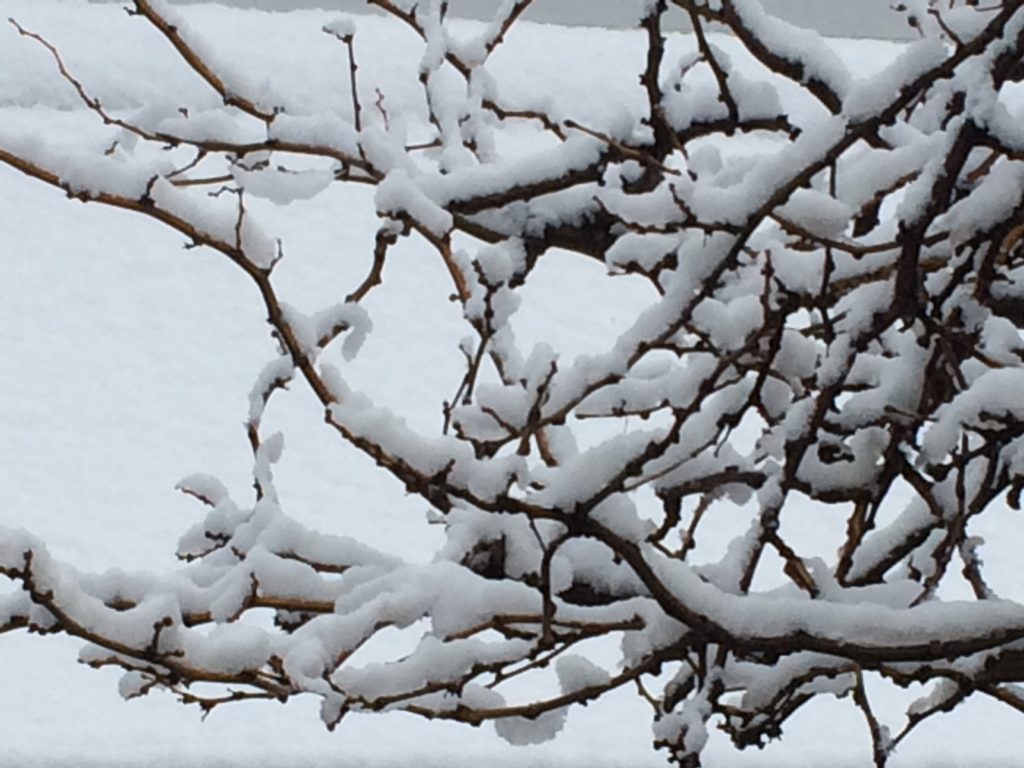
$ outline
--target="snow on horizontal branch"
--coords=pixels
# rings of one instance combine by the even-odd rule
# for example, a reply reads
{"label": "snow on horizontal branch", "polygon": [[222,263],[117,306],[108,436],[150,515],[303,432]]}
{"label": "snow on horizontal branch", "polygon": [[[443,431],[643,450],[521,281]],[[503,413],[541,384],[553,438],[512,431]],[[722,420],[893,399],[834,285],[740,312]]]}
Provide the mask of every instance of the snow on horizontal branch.
{"label": "snow on horizontal branch", "polygon": [[[162,689],[206,712],[228,702],[313,696],[331,729],[350,711],[397,711],[494,727],[509,742],[527,745],[556,735],[575,706],[634,685],[652,707],[655,743],[678,765],[695,767],[717,724],[740,748],[778,737],[787,718],[815,696],[843,696],[867,719],[876,768],[920,722],[981,692],[1018,709],[1024,617],[1021,594],[997,595],[986,563],[993,548],[971,527],[1019,507],[1024,487],[1024,412],[1019,401],[1024,354],[1024,203],[1020,194],[1024,11],[1016,1],[950,9],[920,2],[906,12],[925,37],[864,78],[820,37],[774,18],[755,0],[644,0],[635,4],[639,29],[601,48],[633,80],[595,84],[578,61],[558,72],[518,25],[530,2],[505,2],[493,23],[470,34],[446,17],[446,4],[372,0],[412,41],[381,53],[360,41],[379,19],[324,27],[344,48],[336,84],[351,106],[300,89],[275,95],[277,72],[226,59],[181,10],[137,0],[133,11],[207,88],[206,101],[152,103],[130,115],[108,112],[44,37],[18,27],[27,44],[43,44],[96,130],[77,143],[0,128],[0,162],[77,200],[134,212],[233,264],[257,293],[275,350],[239,401],[253,466],[250,502],[209,474],[192,474],[177,487],[205,508],[179,541],[176,573],[84,573],[51,557],[42,541],[21,530],[0,529],[0,572],[14,589],[0,597],[0,631],[64,632],[88,642],[82,661],[125,670],[119,691],[128,699]],[[263,432],[283,398],[305,398],[302,412],[376,465],[379,476],[414,497],[445,538],[436,553],[382,551],[343,535],[315,532],[285,514],[293,492],[274,483],[286,436]],[[363,205],[371,226],[326,255],[360,269],[322,281],[308,252],[268,235],[260,220],[335,205]],[[452,345],[425,358],[458,361],[445,375],[434,424],[382,394],[376,360],[428,342]],[[896,737],[872,705],[865,672],[899,686],[957,680],[957,689],[920,697]],[[419,311],[421,301],[445,308],[458,333],[433,328],[419,315],[397,336],[387,321]],[[410,640],[407,653],[363,663],[360,648],[386,651],[389,632]],[[685,13],[694,33],[669,37],[665,14]],[[409,389],[432,386],[429,375],[402,359]],[[322,469],[345,480],[355,474],[352,454]],[[617,665],[590,655],[604,638],[614,638]],[[379,515],[383,496],[345,514]],[[382,329],[360,355],[376,315]]]}

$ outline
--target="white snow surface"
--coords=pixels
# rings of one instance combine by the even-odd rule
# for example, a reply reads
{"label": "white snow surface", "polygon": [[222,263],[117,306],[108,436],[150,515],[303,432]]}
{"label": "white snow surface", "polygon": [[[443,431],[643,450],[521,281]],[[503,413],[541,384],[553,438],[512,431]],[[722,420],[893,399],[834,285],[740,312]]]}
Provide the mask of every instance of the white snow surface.
{"label": "white snow surface", "polygon": [[[207,496],[223,496],[221,484],[245,490],[253,476],[242,424],[263,414],[251,381],[261,372],[264,385],[281,373],[256,294],[231,265],[210,251],[183,249],[182,238],[126,213],[83,206],[0,166],[0,308],[0,350],[6,374],[0,378],[0,526],[32,529],[57,557],[89,570],[174,568],[174,543],[203,510],[173,489],[182,477]],[[161,693],[125,703],[140,681],[74,664],[78,641],[13,634],[0,639],[0,766],[401,766],[662,766],[665,758],[650,749],[650,712],[630,691],[531,723],[509,721],[498,726],[511,741],[529,745],[545,731],[562,731],[552,742],[514,748],[485,729],[422,721],[402,713],[354,718],[328,734],[312,701],[220,707],[206,722]],[[394,249],[383,286],[365,302],[374,324],[324,311],[360,281],[369,267],[376,224],[372,191],[327,187],[327,170],[308,169],[266,188],[263,174],[238,173],[255,195],[268,259],[279,236],[288,250],[276,276],[296,315],[308,318],[313,346],[323,320],[350,324],[342,351],[327,349],[320,360],[338,363],[346,379],[425,434],[438,432],[441,403],[458,385],[462,314],[439,297],[450,291],[443,269],[406,241]],[[302,524],[423,563],[439,548],[441,531],[423,524],[424,504],[406,495],[367,460],[322,427],[319,410],[300,386],[267,409],[265,431],[286,434],[288,447],[273,470],[276,490]],[[178,13],[264,102],[290,106],[318,100],[326,110],[274,127],[344,147],[352,140],[329,116],[350,109],[342,46],[319,30],[333,15],[313,10],[273,14],[208,6],[183,7]],[[213,109],[217,99],[176,62],[164,40],[114,7],[64,0],[0,0],[0,17],[12,16],[59,45],[68,63],[109,109],[134,111],[160,103],[167,93]],[[521,25],[492,63],[512,100],[528,105],[557,97],[559,113],[583,119],[637,106],[640,33]],[[600,351],[652,297],[644,286],[617,277],[611,302],[603,269],[568,258],[547,260],[516,317],[516,336],[526,349],[543,340],[566,359]],[[0,26],[0,137],[40,135],[85,144],[102,135],[44,51]],[[707,766],[865,765],[870,759],[866,728],[849,701],[817,699],[787,725],[786,739],[760,752],[735,753],[718,731],[708,731]],[[1017,716],[980,699],[924,726],[898,752],[892,766],[1020,765]],[[416,74],[423,52],[400,24],[355,16],[334,32],[355,32],[362,78],[381,87],[393,118],[423,110]],[[854,87],[847,79],[873,76],[901,52],[897,44],[836,40],[815,51],[814,74],[842,93]],[[400,167],[377,194],[382,208],[436,208],[436,232],[447,230],[442,205],[483,180],[456,172],[409,190]],[[225,665],[266,654],[263,634],[251,627],[228,625],[215,630]],[[571,657],[562,659],[550,685],[572,690],[600,681],[613,667]],[[984,551],[998,593],[1020,598],[1014,552]],[[976,395],[952,404],[943,417],[950,424],[970,420],[1005,381],[976,381]],[[842,205],[813,221],[795,197],[786,213],[815,233],[841,233],[849,217]],[[359,652],[365,665],[409,651],[410,636],[395,632]],[[917,51],[890,70],[908,79],[931,52]],[[922,693],[882,696],[880,706],[892,716]],[[0,618],[26,609],[23,598],[0,595]],[[1003,541],[1019,539],[1024,523],[1001,520]],[[743,67],[748,65],[733,40],[712,36]],[[691,44],[689,37],[673,35],[669,59]],[[785,110],[809,109],[808,103],[783,92]],[[488,33],[485,24],[455,24],[467,36]],[[937,451],[945,447],[944,421],[930,438]],[[580,81],[600,87],[607,98],[595,100]],[[585,287],[566,298],[558,288],[571,282]],[[147,179],[116,177],[128,189]],[[744,2],[751,23],[767,24]],[[579,162],[594,149],[581,140]],[[780,42],[792,30],[775,26]]]}

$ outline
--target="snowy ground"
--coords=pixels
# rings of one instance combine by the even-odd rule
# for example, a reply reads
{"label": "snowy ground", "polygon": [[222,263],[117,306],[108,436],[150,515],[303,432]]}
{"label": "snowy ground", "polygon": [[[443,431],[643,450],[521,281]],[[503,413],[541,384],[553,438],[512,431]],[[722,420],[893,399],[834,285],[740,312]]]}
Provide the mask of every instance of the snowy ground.
{"label": "snowy ground", "polygon": [[[83,568],[172,568],[174,542],[200,510],[172,489],[176,481],[194,471],[214,472],[241,495],[249,484],[250,458],[241,425],[251,380],[273,351],[256,297],[241,275],[210,252],[183,249],[181,239],[133,216],[69,202],[54,192],[0,167],[0,360],[0,525],[24,526],[48,540],[55,554]],[[127,704],[116,693],[116,675],[75,665],[77,642],[15,635],[0,638],[0,766],[301,765],[353,768],[407,765],[570,766],[662,766],[650,747],[648,712],[628,694],[574,711],[561,738],[541,747],[512,748],[484,729],[424,723],[403,715],[353,718],[332,735],[322,729],[313,702],[220,708],[206,721],[160,694]],[[452,396],[459,372],[458,338],[464,334],[439,265],[413,245],[402,245],[388,264],[384,285],[367,302],[376,328],[348,376],[425,431],[439,428],[441,400]],[[274,406],[266,428],[284,430],[288,446],[278,474],[285,509],[308,526],[349,534],[408,557],[428,558],[440,532],[422,524],[425,510],[327,432],[310,399],[298,388]],[[110,109],[131,110],[165,95],[185,101],[205,98],[201,83],[177,66],[165,43],[114,6],[55,0],[0,0],[0,12],[50,37]],[[512,96],[556,95],[564,112],[578,117],[635,103],[642,37],[632,32],[523,25],[494,66]],[[289,302],[315,308],[352,290],[369,265],[375,221],[370,193],[333,189],[311,203],[254,210],[285,243],[287,256],[277,275]],[[317,31],[330,16],[317,10],[275,14],[195,5],[185,12],[234,61],[294,97],[346,102],[342,50]],[[546,338],[569,356],[594,349],[650,297],[642,285],[609,281],[598,266],[566,257],[543,263],[549,280],[535,280],[516,333],[525,340]],[[41,50],[4,27],[0,31],[0,122],[8,128],[98,142],[97,128]],[[796,715],[783,742],[760,753],[734,754],[724,739],[712,739],[707,766],[863,765],[870,761],[865,727],[849,702],[828,700]],[[981,701],[921,728],[893,762],[899,766],[1018,765],[1018,718]],[[360,23],[357,43],[364,82],[378,84],[393,111],[420,109],[414,40],[395,25],[371,18]],[[861,73],[875,71],[899,50],[896,44],[836,40],[835,49]],[[882,710],[898,719],[900,698],[883,699]],[[1015,573],[1010,557],[996,576],[1012,584]],[[1019,540],[1020,522],[999,532],[1004,541]],[[558,289],[572,280],[578,288],[569,297]],[[680,35],[670,43],[675,50],[691,43]]]}
{"label": "snowy ground", "polygon": [[[891,0],[858,0],[854,3],[837,0],[764,0],[765,9],[783,19],[828,35],[880,39],[913,39],[917,35],[891,8]],[[533,5],[527,12],[525,18],[537,22],[579,26],[630,27],[633,23],[630,17],[635,0],[545,0]],[[218,5],[242,8],[280,11],[308,8],[357,12],[368,10],[366,0],[219,0]],[[500,0],[450,0],[450,13],[460,18],[489,19],[500,5]],[[666,23],[672,28],[688,28],[688,21],[682,12],[670,13]],[[171,0],[176,4],[193,4],[203,0]],[[93,2],[117,3],[122,0],[89,0]]]}

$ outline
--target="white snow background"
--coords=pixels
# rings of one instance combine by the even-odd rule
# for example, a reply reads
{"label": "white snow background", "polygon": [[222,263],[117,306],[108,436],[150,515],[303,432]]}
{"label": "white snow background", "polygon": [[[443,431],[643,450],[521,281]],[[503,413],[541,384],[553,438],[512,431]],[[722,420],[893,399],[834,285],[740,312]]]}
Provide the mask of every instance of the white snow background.
{"label": "white snow background", "polygon": [[[172,487],[193,471],[215,473],[241,497],[251,483],[251,458],[242,427],[251,381],[274,351],[257,297],[242,274],[212,251],[185,250],[180,237],[140,217],[78,202],[0,167],[0,525],[23,526],[46,539],[55,555],[85,569],[174,568],[173,545],[202,509]],[[116,671],[93,671],[75,662],[80,642],[13,634],[0,637],[0,766],[335,766],[339,768],[556,766],[653,768],[665,763],[650,747],[649,709],[627,690],[573,712],[557,740],[537,747],[510,747],[485,728],[422,721],[408,715],[352,716],[332,735],[323,728],[313,700],[220,707],[202,724],[197,711],[159,693],[125,704],[117,694]],[[382,285],[365,301],[375,328],[345,376],[426,433],[440,429],[442,400],[452,396],[462,371],[458,340],[466,332],[439,260],[426,249],[406,240],[391,252]],[[263,432],[283,431],[287,448],[275,474],[285,511],[310,527],[350,535],[408,558],[429,559],[442,533],[425,524],[425,506],[325,428],[312,398],[298,385],[272,402]],[[58,45],[71,68],[111,110],[135,110],[162,98],[198,103],[211,97],[156,33],[118,7],[66,0],[0,0],[0,18],[13,17]],[[519,24],[490,67],[510,101],[553,99],[562,113],[585,122],[598,111],[643,106],[637,84],[645,40],[640,32]],[[335,14],[318,11],[271,13],[201,5],[181,10],[231,66],[297,101],[319,99],[346,110],[349,100],[344,49],[319,31]],[[335,185],[310,201],[281,206],[254,200],[250,209],[284,243],[286,259],[274,274],[284,299],[299,308],[318,308],[351,292],[368,270],[376,226],[372,191]],[[598,264],[565,254],[544,256],[515,320],[524,349],[544,338],[568,358],[598,350],[650,297],[646,285],[608,276]],[[0,132],[96,142],[104,133],[39,47],[0,23]],[[760,752],[737,753],[715,732],[705,756],[709,768],[870,764],[869,738],[861,716],[849,702],[821,698],[791,719],[784,740]],[[980,699],[920,727],[892,760],[895,766],[1023,766],[1020,716]],[[355,40],[365,98],[378,86],[392,115],[423,116],[418,40],[397,22],[360,16]],[[994,588],[1020,600],[1014,542],[1023,541],[1024,521],[1007,515],[978,527]],[[878,71],[901,50],[900,44],[836,39],[829,43],[859,77]],[[909,695],[880,697],[875,707],[896,726]],[[717,38],[739,66],[755,69],[729,38]],[[672,35],[669,59],[693,43],[689,35]],[[718,546],[737,531],[723,519]],[[829,535],[810,526],[805,536]]]}

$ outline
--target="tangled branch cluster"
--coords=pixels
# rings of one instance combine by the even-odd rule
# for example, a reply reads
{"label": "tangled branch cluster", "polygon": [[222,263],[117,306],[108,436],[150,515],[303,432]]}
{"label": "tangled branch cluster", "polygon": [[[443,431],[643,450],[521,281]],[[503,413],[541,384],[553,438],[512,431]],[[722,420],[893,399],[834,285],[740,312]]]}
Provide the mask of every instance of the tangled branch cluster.
{"label": "tangled branch cluster", "polygon": [[[403,711],[475,724],[490,720],[509,741],[526,744],[557,733],[570,707],[632,685],[653,709],[655,743],[678,765],[697,766],[712,723],[743,748],[778,736],[787,717],[817,695],[849,696],[867,720],[877,767],[918,724],[980,693],[1024,712],[1024,607],[993,594],[969,529],[972,519],[1005,503],[1017,509],[1024,486],[1024,271],[1024,122],[1008,95],[1024,77],[1024,1],[1011,0],[954,7],[924,0],[902,10],[922,36],[880,74],[856,81],[822,39],[770,17],[755,0],[645,0],[638,18],[647,42],[639,80],[647,107],[629,121],[597,126],[504,101],[487,65],[532,0],[511,0],[478,37],[460,40],[446,22],[446,3],[369,0],[423,40],[420,76],[429,123],[412,139],[358,78],[356,28],[344,19],[324,28],[344,46],[352,98],[348,114],[285,109],[221,68],[198,34],[162,0],[134,0],[132,7],[223,100],[213,119],[186,105],[132,119],[106,110],[45,38],[13,21],[21,34],[48,48],[62,75],[115,137],[102,157],[0,135],[0,161],[77,199],[134,211],[233,261],[258,290],[280,351],[253,386],[246,432],[254,454],[255,501],[245,506],[210,476],[189,477],[179,486],[209,508],[179,544],[185,566],[175,574],[91,575],[58,562],[28,533],[0,529],[0,572],[21,589],[0,599],[0,631],[62,632],[85,640],[84,662],[123,668],[126,698],[163,688],[207,711],[225,702],[313,694],[332,729],[349,711]],[[261,416],[275,392],[294,381],[310,389],[334,431],[429,505],[448,532],[445,547],[430,565],[412,565],[344,537],[314,534],[283,514],[271,472],[282,442],[261,435]],[[463,346],[466,366],[440,435],[424,436],[350,386],[323,352],[337,343],[351,359],[371,325],[360,302],[382,282],[391,247],[414,238],[442,261],[472,337]],[[373,185],[380,221],[370,271],[340,304],[306,316],[282,302],[273,280],[282,245],[262,232],[245,202],[255,188],[306,197],[334,183]],[[566,362],[544,345],[521,351],[512,331],[521,293],[540,261],[571,254],[646,280],[654,300],[603,353]],[[784,534],[786,513],[812,500],[846,516],[846,534],[837,552],[803,552]],[[867,672],[902,686],[933,684],[894,734],[874,714],[863,680]],[[352,665],[349,658],[385,628],[413,626],[427,619],[416,651],[386,664]],[[714,564],[692,558],[719,505],[746,509],[751,525]],[[507,701],[505,683],[555,664],[562,692],[522,703]],[[762,67],[759,80],[741,75],[707,31],[725,27]],[[681,60],[667,60],[662,21],[669,12],[688,16],[694,43]],[[619,669],[606,671],[584,656],[587,640],[621,638]],[[800,121],[784,112],[779,93],[801,90],[816,106]],[[975,600],[944,600],[939,586],[962,575]],[[770,561],[782,563],[786,585],[760,589],[757,578]],[[595,443],[577,442],[583,418],[611,425]],[[503,153],[507,135],[530,134],[528,152]],[[274,627],[246,620],[258,608],[274,611]],[[220,694],[199,695],[195,683],[217,684]]]}

